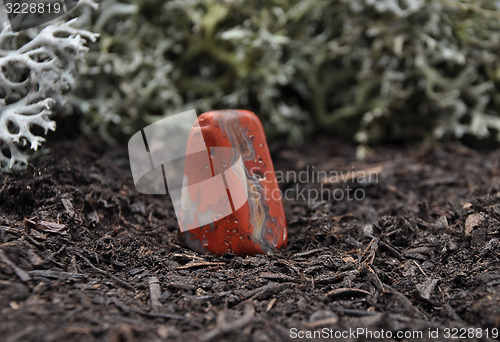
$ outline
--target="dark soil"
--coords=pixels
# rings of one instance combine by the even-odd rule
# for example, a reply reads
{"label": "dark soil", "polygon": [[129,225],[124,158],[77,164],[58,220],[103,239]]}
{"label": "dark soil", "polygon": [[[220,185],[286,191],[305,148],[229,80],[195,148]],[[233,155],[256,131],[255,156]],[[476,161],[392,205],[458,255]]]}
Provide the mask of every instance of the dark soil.
{"label": "dark soil", "polygon": [[[177,239],[177,225],[172,206],[167,197],[144,195],[135,190],[130,173],[126,148],[108,147],[102,142],[79,139],[53,142],[50,155],[35,162],[25,171],[0,177],[0,339],[4,341],[136,341],[277,341],[291,339],[299,331],[313,333],[365,328],[373,333],[390,331],[393,335],[378,340],[400,341],[411,340],[430,341],[429,332],[439,330],[440,340],[445,340],[446,328],[457,328],[457,338],[469,327],[465,340],[494,340],[491,336],[500,323],[500,150],[480,152],[455,143],[434,146],[376,147],[365,161],[357,163],[353,146],[331,141],[322,141],[297,149],[278,144],[270,146],[277,171],[309,171],[309,183],[297,184],[291,179],[280,184],[290,200],[285,201],[289,231],[288,248],[275,254],[249,257],[201,255],[184,248]],[[311,176],[316,171],[372,172],[372,179],[350,179],[323,185]],[[423,339],[395,338],[398,331],[423,331]],[[322,190],[324,200],[307,201],[307,195],[316,196]],[[343,341],[356,340],[355,336],[344,336]],[[359,335],[358,340],[371,340],[367,336]]]}

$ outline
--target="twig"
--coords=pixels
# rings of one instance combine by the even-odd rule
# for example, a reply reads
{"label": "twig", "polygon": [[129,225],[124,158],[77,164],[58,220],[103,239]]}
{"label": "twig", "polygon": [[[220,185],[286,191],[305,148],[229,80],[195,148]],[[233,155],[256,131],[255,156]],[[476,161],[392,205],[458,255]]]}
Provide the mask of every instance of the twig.
{"label": "twig", "polygon": [[13,233],[17,235],[19,235],[21,231],[20,230],[19,228],[12,226],[0,225],[0,229],[2,233],[2,234],[6,232]]}
{"label": "twig", "polygon": [[115,276],[108,272],[95,266],[84,256],[78,252],[75,251],[75,255],[76,254],[81,258],[93,269],[103,274],[112,279],[124,287],[128,289],[135,289],[131,285]]}
{"label": "twig", "polygon": [[57,279],[88,279],[87,275],[80,273],[76,273],[60,271],[48,270],[33,270],[28,272],[30,276],[37,277],[41,277]]}
{"label": "twig", "polygon": [[250,300],[258,299],[263,300],[268,298],[272,295],[281,291],[286,288],[290,287],[291,283],[277,283],[273,282],[253,290],[243,292],[241,296],[248,298],[247,301],[252,301]]}
{"label": "twig", "polygon": [[277,299],[275,296],[268,304],[266,308],[266,312],[269,312],[272,308],[276,302],[277,300]]}
{"label": "twig", "polygon": [[383,284],[378,276],[373,269],[369,265],[365,263],[364,265],[363,263],[363,267],[367,272],[369,277],[373,284],[379,291],[383,293],[386,292],[384,288]]}
{"label": "twig", "polygon": [[332,297],[351,296],[363,296],[370,295],[372,294],[368,291],[364,290],[355,288],[339,288],[331,291],[326,294],[327,297]]}
{"label": "twig", "polygon": [[48,260],[52,260],[53,257],[57,256],[66,248],[66,244],[62,244],[64,245],[58,250],[50,254],[47,258]]}
{"label": "twig", "polygon": [[416,260],[413,260],[413,262],[424,276],[427,277],[427,275]]}
{"label": "twig", "polygon": [[292,255],[293,258],[300,257],[308,256],[312,254],[314,254],[318,252],[326,251],[328,249],[324,248],[318,248],[307,251],[298,253]]}
{"label": "twig", "polygon": [[116,298],[111,298],[111,300],[118,308],[126,313],[130,314],[131,312],[139,314],[146,317],[155,318],[159,318],[172,319],[183,320],[186,318],[183,316],[174,314],[166,313],[152,313],[130,307],[126,305],[122,302]]}
{"label": "twig", "polygon": [[43,258],[55,264],[61,268],[64,269],[66,268],[65,265],[62,264],[55,260],[54,261],[54,256],[56,256],[60,254],[66,247],[66,244],[65,244],[57,251],[52,253],[48,256]]}
{"label": "twig", "polygon": [[380,314],[380,312],[375,311],[371,311],[355,309],[350,309],[344,308],[338,307],[340,308],[335,308],[334,311],[340,313],[351,316],[357,317],[374,316]]}
{"label": "twig", "polygon": [[240,330],[249,324],[253,319],[255,310],[253,305],[246,305],[245,308],[244,313],[242,317],[232,322],[228,322],[227,317],[227,313],[224,311],[219,312],[217,320],[217,324],[215,328],[207,333],[203,339],[201,339],[201,342],[207,342],[211,341],[215,338],[233,331],[237,331]]}
{"label": "twig", "polygon": [[185,265],[183,265],[176,268],[179,270],[193,268],[197,268],[204,267],[221,265],[225,265],[225,263],[221,262],[213,262],[204,261],[200,262],[191,262]]}
{"label": "twig", "polygon": [[198,256],[194,254],[180,253],[175,253],[171,255],[176,258],[186,259],[190,260],[189,259],[193,260],[193,259],[205,261],[204,260],[203,258]]}
{"label": "twig", "polygon": [[272,280],[286,282],[296,282],[297,280],[293,277],[284,274],[278,273],[267,272],[263,272],[258,275],[262,278]]}
{"label": "twig", "polygon": [[150,297],[151,307],[153,311],[157,311],[161,304],[159,299],[161,295],[161,290],[158,278],[153,276],[154,277],[150,277],[148,282],[149,284]]}
{"label": "twig", "polygon": [[406,259],[397,249],[390,244],[381,240],[379,240],[380,245],[384,247],[386,249],[398,259],[402,261],[405,261]]}
{"label": "twig", "polygon": [[366,255],[368,250],[369,250],[368,254],[365,260],[365,263],[369,265],[373,264],[374,259],[377,251],[378,249],[378,239],[374,237],[372,237],[372,239],[367,247],[363,252],[363,255]]}
{"label": "twig", "polygon": [[41,249],[45,250],[46,249],[44,245],[35,240],[35,239],[25,232],[22,232],[23,237],[34,245],[40,249]]}
{"label": "twig", "polygon": [[2,261],[11,268],[14,272],[21,280],[21,281],[26,282],[32,279],[30,275],[25,271],[14,264],[7,256],[4,251],[0,249],[0,260]]}
{"label": "twig", "polygon": [[[103,261],[109,264],[111,264],[122,268],[126,266],[126,264],[110,258],[107,258],[94,251],[92,251],[94,259],[95,259],[98,264],[101,261]],[[90,252],[84,249],[78,248],[79,249],[75,249],[80,253],[89,253],[90,255]]]}
{"label": "twig", "polygon": [[177,289],[175,290],[193,291],[197,289],[197,287],[196,286],[185,284],[170,283],[165,285],[168,288]]}

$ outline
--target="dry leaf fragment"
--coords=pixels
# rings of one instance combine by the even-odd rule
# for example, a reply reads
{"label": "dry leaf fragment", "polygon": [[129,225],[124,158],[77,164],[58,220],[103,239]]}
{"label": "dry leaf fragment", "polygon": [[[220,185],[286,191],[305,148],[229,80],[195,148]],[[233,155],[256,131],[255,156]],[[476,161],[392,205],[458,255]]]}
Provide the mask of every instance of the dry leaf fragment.
{"label": "dry leaf fragment", "polygon": [[31,217],[33,218],[25,218],[24,221],[25,225],[28,227],[34,228],[40,231],[45,232],[54,233],[58,234],[65,235],[67,234],[66,225],[47,221],[40,220],[36,217]]}
{"label": "dry leaf fragment", "polygon": [[484,220],[484,215],[481,213],[474,213],[469,215],[466,219],[465,224],[465,234],[466,236],[470,236],[474,228],[482,224]]}
{"label": "dry leaf fragment", "polygon": [[356,261],[352,256],[348,255],[346,256],[342,256],[341,259],[346,263],[355,263]]}

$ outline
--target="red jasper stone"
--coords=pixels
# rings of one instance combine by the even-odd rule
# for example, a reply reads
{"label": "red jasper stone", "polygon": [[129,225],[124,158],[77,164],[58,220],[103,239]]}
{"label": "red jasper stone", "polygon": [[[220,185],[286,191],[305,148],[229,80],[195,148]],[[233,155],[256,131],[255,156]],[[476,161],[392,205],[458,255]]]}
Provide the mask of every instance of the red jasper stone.
{"label": "red jasper stone", "polygon": [[[205,200],[195,200],[206,196],[207,191],[216,195],[222,191],[214,186],[195,187],[201,182],[224,170],[233,172],[224,172],[227,195],[231,206],[228,215],[200,227],[184,229],[182,222],[186,217],[192,220],[193,216],[189,210],[181,210],[181,227],[180,238],[191,249],[201,252],[209,252],[220,255],[230,252],[240,255],[252,255],[272,252],[285,246],[287,241],[287,226],[281,196],[262,125],[254,113],[244,110],[220,110],[207,112],[199,116],[197,130],[192,129],[188,142],[184,170],[184,174],[188,187],[192,186],[183,200],[195,204],[197,213],[209,212],[213,206]],[[194,136],[200,133],[200,128],[208,151],[191,153],[193,151],[199,151],[198,147],[190,147],[200,140]],[[236,158],[242,165],[242,172],[227,168],[235,163]],[[200,196],[200,192],[204,192],[205,196]],[[234,189],[241,189],[237,193]]]}

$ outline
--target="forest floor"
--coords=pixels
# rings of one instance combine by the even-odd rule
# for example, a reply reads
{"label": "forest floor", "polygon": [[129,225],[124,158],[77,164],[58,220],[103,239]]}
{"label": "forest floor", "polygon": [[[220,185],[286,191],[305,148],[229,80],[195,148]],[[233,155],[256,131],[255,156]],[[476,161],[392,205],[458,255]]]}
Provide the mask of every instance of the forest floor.
{"label": "forest floor", "polygon": [[[362,162],[356,161],[354,145],[324,139],[299,148],[292,148],[280,143],[270,145],[276,169],[282,175],[302,171],[302,179],[282,179],[281,188],[287,195],[285,204],[289,233],[288,248],[274,254],[245,257],[228,254],[220,256],[198,254],[182,246],[177,237],[177,223],[169,197],[140,194],[133,186],[126,147],[111,147],[100,141],[77,138],[52,142],[50,155],[33,162],[26,171],[0,176],[0,334],[3,341],[277,341],[305,337],[328,337],[341,341],[364,341],[377,336],[386,341],[452,341],[464,336],[469,341],[494,341],[500,324],[500,150],[478,151],[457,143],[405,146],[379,146]],[[336,175],[323,182],[313,175]],[[400,338],[402,333],[416,338]]]}

